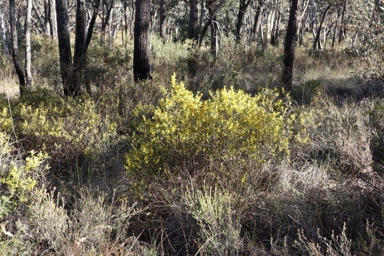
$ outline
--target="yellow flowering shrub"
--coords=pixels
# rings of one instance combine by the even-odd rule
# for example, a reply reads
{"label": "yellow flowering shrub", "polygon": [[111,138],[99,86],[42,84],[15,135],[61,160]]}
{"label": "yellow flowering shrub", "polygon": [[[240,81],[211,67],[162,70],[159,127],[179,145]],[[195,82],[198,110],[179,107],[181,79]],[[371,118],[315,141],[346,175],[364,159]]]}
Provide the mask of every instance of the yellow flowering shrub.
{"label": "yellow flowering shrub", "polygon": [[[177,170],[185,170],[191,173],[209,168],[213,163],[227,175],[232,171],[225,168],[229,164],[239,169],[250,165],[259,167],[264,163],[278,156],[285,156],[289,150],[289,141],[293,137],[290,127],[296,118],[294,114],[290,114],[287,106],[280,97],[277,91],[266,89],[254,96],[232,89],[224,89],[212,94],[209,100],[203,101],[200,94],[195,95],[184,87],[183,83],[177,83],[173,75],[171,83],[171,90],[165,93],[165,97],[161,99],[158,106],[154,110],[151,119],[143,116],[143,120],[139,125],[131,140],[132,147],[126,158],[126,168],[129,173],[136,173],[138,177],[150,176],[154,174],[171,174]],[[246,174],[239,177],[243,182],[246,178]]]}
{"label": "yellow flowering shrub", "polygon": [[2,108],[4,109],[0,109],[0,132],[9,132],[11,130],[12,126],[12,120],[10,116],[8,108]]}
{"label": "yellow flowering shrub", "polygon": [[13,154],[14,148],[9,142],[9,139],[5,133],[0,132],[0,188],[0,219],[4,217],[15,209],[18,205],[26,202],[30,200],[31,191],[35,188],[38,179],[42,174],[41,172],[45,170],[45,166],[43,164],[47,157],[47,155],[42,153],[36,153],[32,151],[24,161],[18,156]]}
{"label": "yellow flowering shrub", "polygon": [[110,120],[109,116],[101,114],[97,109],[93,100],[85,98],[86,99],[56,99],[51,101],[43,102],[37,106],[26,104],[21,104],[20,111],[21,124],[18,129],[20,138],[24,139],[26,144],[30,144],[34,148],[40,149],[46,151],[53,158],[58,161],[67,160],[71,161],[73,157],[85,154],[99,153],[104,142],[108,141],[112,136],[116,135],[116,124]]}

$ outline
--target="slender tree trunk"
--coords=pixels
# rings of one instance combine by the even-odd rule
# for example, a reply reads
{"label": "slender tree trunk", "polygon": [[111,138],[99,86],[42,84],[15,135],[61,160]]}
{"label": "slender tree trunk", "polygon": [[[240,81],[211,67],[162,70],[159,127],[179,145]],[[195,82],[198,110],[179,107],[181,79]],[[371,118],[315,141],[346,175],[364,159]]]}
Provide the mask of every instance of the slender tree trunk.
{"label": "slender tree trunk", "polygon": [[284,63],[282,79],[284,88],[289,92],[292,90],[293,80],[293,71],[295,55],[295,51],[297,39],[298,26],[299,20],[300,15],[298,7],[300,6],[300,0],[292,0],[291,3],[289,17],[288,24],[285,41],[284,52],[283,65]]}
{"label": "slender tree trunk", "polygon": [[[105,15],[103,19],[102,20],[102,24],[101,28],[103,35],[104,40],[103,40],[105,43],[106,30],[108,26],[110,19],[112,11],[114,4],[114,0],[111,0],[110,4],[107,7]],[[105,2],[103,5],[103,9],[105,8],[104,6]]]}
{"label": "slender tree trunk", "polygon": [[160,0],[160,7],[159,24],[159,28],[160,36],[161,38],[165,38],[166,34],[166,28],[164,23],[166,18],[166,7],[165,0]]}
{"label": "slender tree trunk", "polygon": [[26,84],[26,88],[31,88],[33,81],[32,77],[31,64],[31,34],[30,30],[31,24],[32,4],[32,0],[28,0],[27,3],[27,10],[25,24],[25,41],[26,45],[25,46],[25,68]]}
{"label": "slender tree trunk", "polygon": [[149,53],[149,43],[150,20],[151,16],[150,11],[150,0],[137,0],[136,3],[135,26],[134,31],[134,46],[133,73],[135,81],[143,80],[152,79],[150,74]]}
{"label": "slender tree trunk", "polygon": [[245,14],[249,4],[250,4],[250,0],[240,0],[239,3],[239,9],[237,17],[236,36],[236,41],[240,43],[241,42],[243,41],[242,28],[243,30],[244,20]]}
{"label": "slender tree trunk", "polygon": [[[86,69],[87,63],[85,60],[86,53],[92,37],[94,29],[95,22],[97,18],[99,8],[101,0],[97,0],[94,2],[93,9],[93,13],[88,25],[88,30],[85,39],[82,55],[80,58],[82,66],[82,69]],[[90,84],[89,80],[90,81],[89,77],[85,77],[85,84],[86,90],[89,95],[92,93]]]}
{"label": "slender tree trunk", "polygon": [[347,28],[346,21],[346,14],[348,10],[347,11],[348,5],[348,0],[344,0],[344,4],[342,14],[341,22],[341,26],[339,30],[339,38],[338,43],[341,43],[344,39],[346,36],[347,31],[346,26]]}
{"label": "slender tree trunk", "polygon": [[49,0],[44,0],[44,31],[46,36],[50,36],[51,35],[50,20],[50,7]]}
{"label": "slender tree trunk", "polygon": [[81,94],[81,90],[80,85],[81,85],[84,59],[85,47],[85,36],[86,38],[85,31],[86,23],[85,0],[76,0],[76,24],[75,31],[76,29],[75,45],[73,63],[73,82],[72,89],[73,87],[72,95],[77,96]]}
{"label": "slender tree trunk", "polygon": [[64,94],[67,96],[73,96],[76,88],[73,88],[72,67],[72,59],[70,43],[69,23],[68,8],[68,4],[67,0],[56,0],[57,23],[58,33],[59,52],[60,58],[60,67],[63,86],[64,90]]}
{"label": "slender tree trunk", "polygon": [[11,27],[12,47],[12,56],[15,69],[19,80],[20,90],[20,96],[23,96],[25,89],[26,84],[25,80],[25,76],[22,68],[19,62],[18,40],[18,36],[16,22],[16,17],[17,17],[15,9],[15,0],[10,0],[9,3],[10,26]]}
{"label": "slender tree trunk", "polygon": [[266,29],[266,34],[264,40],[265,40],[263,44],[263,51],[267,50],[268,47],[271,41],[271,38],[273,26],[275,18],[276,13],[277,12],[273,9],[269,11],[267,20]]}
{"label": "slender tree trunk", "polygon": [[279,45],[279,41],[280,23],[281,17],[280,13],[277,13],[277,17],[275,19],[272,30],[271,37],[271,42],[269,43],[275,47],[277,47]]}
{"label": "slender tree trunk", "polygon": [[198,34],[199,22],[198,17],[199,19],[199,14],[198,10],[199,0],[190,0],[189,3],[190,7],[190,11],[188,29],[188,35],[189,39],[193,40],[194,42],[198,42]]}
{"label": "slender tree trunk", "polygon": [[217,56],[218,46],[218,25],[216,19],[217,8],[216,4],[216,0],[208,0],[207,5],[208,10],[210,19],[211,34],[211,38],[210,42],[211,46],[211,51],[214,55],[215,57]]}
{"label": "slender tree trunk", "polygon": [[340,8],[338,8],[336,19],[334,31],[332,41],[332,48],[334,48],[334,46],[336,38],[337,31],[340,30],[338,24],[338,23],[340,16]]}
{"label": "slender tree trunk", "polygon": [[315,50],[317,45],[318,45],[318,49],[320,49],[322,48],[320,42],[320,37],[322,26],[327,14],[330,9],[331,5],[328,5],[323,14],[319,26],[317,30],[315,39],[313,45],[313,49]]}
{"label": "slender tree trunk", "polygon": [[54,0],[49,0],[50,10],[50,23],[51,35],[54,40],[56,40],[58,36],[57,27],[56,7],[56,1]]}
{"label": "slender tree trunk", "polygon": [[253,29],[254,39],[256,43],[256,47],[257,45],[257,41],[260,33],[261,25],[262,18],[264,9],[264,2],[263,0],[259,0],[258,3],[255,19],[255,21]]}
{"label": "slender tree trunk", "polygon": [[4,17],[2,9],[0,7],[0,26],[2,38],[2,42],[3,50],[5,55],[9,55],[10,52],[8,46],[7,37],[7,33],[6,28],[4,24]]}

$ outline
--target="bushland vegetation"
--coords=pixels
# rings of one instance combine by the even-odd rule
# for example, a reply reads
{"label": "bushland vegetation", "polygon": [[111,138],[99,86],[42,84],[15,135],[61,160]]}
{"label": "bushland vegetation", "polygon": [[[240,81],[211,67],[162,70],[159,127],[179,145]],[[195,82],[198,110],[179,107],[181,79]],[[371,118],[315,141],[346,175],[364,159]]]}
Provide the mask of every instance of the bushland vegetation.
{"label": "bushland vegetation", "polygon": [[[1,57],[0,88],[2,92],[0,104],[0,255],[384,255],[384,108],[381,48],[373,46],[363,58],[348,40],[331,49],[317,49],[305,44],[297,46],[291,91],[283,90],[282,79],[284,49],[282,45],[263,47],[244,47],[235,36],[227,35],[220,38],[220,49],[213,54],[206,46],[196,48],[191,40],[167,40],[151,34],[150,45],[151,80],[135,81],[133,73],[133,40],[119,38],[107,47],[103,44],[91,43],[86,53],[87,61],[81,86],[88,91],[76,97],[63,97],[57,43],[44,36],[33,35],[31,40],[33,85],[19,94],[19,86],[11,58],[3,53]],[[102,41],[102,35],[95,34],[95,41]]]}

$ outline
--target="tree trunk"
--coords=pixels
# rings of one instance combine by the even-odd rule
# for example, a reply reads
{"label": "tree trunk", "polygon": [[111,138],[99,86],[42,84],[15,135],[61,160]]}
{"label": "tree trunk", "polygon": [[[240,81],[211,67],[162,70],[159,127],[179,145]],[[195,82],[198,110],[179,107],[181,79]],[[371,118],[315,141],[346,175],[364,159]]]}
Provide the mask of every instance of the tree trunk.
{"label": "tree trunk", "polygon": [[300,14],[298,8],[300,5],[300,0],[292,0],[291,4],[287,30],[286,34],[284,52],[283,64],[284,62],[282,79],[284,88],[289,92],[292,90],[293,78],[293,70],[295,55],[295,51],[297,39],[298,26]]}
{"label": "tree trunk", "polygon": [[27,3],[27,10],[25,24],[25,44],[26,42],[25,49],[25,68],[26,84],[26,88],[31,88],[33,82],[31,68],[31,35],[30,31],[31,23],[32,3],[32,0],[28,0]]}
{"label": "tree trunk", "polygon": [[211,34],[211,38],[210,42],[211,46],[211,51],[214,55],[216,58],[217,54],[218,48],[218,43],[217,39],[218,35],[218,25],[216,19],[217,8],[216,4],[216,0],[208,0],[207,2],[207,6],[209,14],[210,20]]}
{"label": "tree trunk", "polygon": [[68,4],[67,0],[56,0],[57,23],[58,33],[59,52],[60,58],[60,67],[63,86],[64,90],[64,94],[67,96],[73,96],[75,92],[75,88],[73,88],[72,67],[72,62],[70,41],[69,24],[68,8]]}
{"label": "tree trunk", "polygon": [[10,0],[9,3],[9,11],[12,42],[11,47],[12,45],[12,56],[15,69],[19,80],[20,90],[20,96],[23,96],[25,89],[26,84],[23,70],[19,62],[18,40],[18,36],[16,22],[16,17],[17,17],[15,9],[15,0]]}
{"label": "tree trunk", "polygon": [[7,33],[6,28],[4,24],[4,17],[2,9],[0,7],[0,26],[2,37],[2,43],[4,54],[7,55],[10,53],[8,46],[7,37]]}
{"label": "tree trunk", "polygon": [[342,14],[341,22],[341,26],[339,32],[339,38],[338,43],[341,43],[344,39],[346,36],[347,31],[346,26],[347,28],[346,20],[346,16],[348,4],[348,0],[344,0],[344,4]]}
{"label": "tree trunk", "polygon": [[236,36],[236,41],[239,42],[239,43],[243,41],[242,29],[244,24],[244,20],[245,14],[249,4],[250,4],[250,0],[240,0],[239,3],[239,9],[237,17]]}
{"label": "tree trunk", "polygon": [[56,3],[55,0],[49,0],[50,10],[50,22],[51,34],[52,38],[56,40],[58,36],[57,27],[56,7]]}
{"label": "tree trunk", "polygon": [[[86,53],[92,37],[94,29],[95,22],[97,18],[99,8],[101,0],[96,0],[93,5],[93,13],[88,25],[88,30],[85,39],[82,55],[80,58],[82,66],[82,69],[86,69],[87,63],[85,59]],[[86,90],[89,95],[92,93],[91,89],[89,76],[84,78],[85,80],[85,84]]]}
{"label": "tree trunk", "polygon": [[[111,15],[112,10],[114,5],[114,0],[111,0],[111,1],[108,7],[107,5],[106,13],[103,19],[102,20],[102,24],[101,28],[103,36],[103,42],[107,41],[105,39],[107,26],[108,26]],[[105,8],[104,5],[106,5],[106,3],[104,1],[103,8],[103,9]]]}
{"label": "tree trunk", "polygon": [[50,36],[51,35],[50,20],[50,7],[49,0],[44,0],[44,32],[46,36]]}
{"label": "tree trunk", "polygon": [[159,28],[160,36],[161,38],[165,38],[166,34],[166,28],[164,22],[165,22],[166,14],[166,7],[165,0],[160,0],[160,7],[159,24]]}
{"label": "tree trunk", "polygon": [[85,46],[85,42],[86,34],[85,36],[86,19],[85,4],[85,0],[76,0],[76,21],[75,32],[76,30],[75,39],[75,43],[73,63],[73,84],[72,86],[73,90],[72,95],[77,96],[81,94],[81,87],[83,67],[84,63]]}
{"label": "tree trunk", "polygon": [[336,37],[337,31],[340,30],[338,24],[338,23],[340,16],[341,9],[339,8],[338,7],[337,14],[335,23],[334,34],[333,32],[332,43],[332,48],[334,48]]}
{"label": "tree trunk", "polygon": [[199,19],[198,21],[199,15],[197,14],[199,14],[198,10],[199,0],[190,0],[189,3],[190,7],[190,11],[188,29],[188,35],[189,39],[193,40],[194,42],[198,42],[198,37]]}
{"label": "tree trunk", "polygon": [[151,16],[150,11],[150,0],[137,0],[136,3],[135,26],[134,31],[134,52],[133,69],[134,81],[152,79],[150,74],[149,53],[149,42],[150,20]]}
{"label": "tree trunk", "polygon": [[[255,24],[254,22],[253,30],[254,40],[257,42],[260,32],[261,22],[263,14],[264,8],[264,2],[263,0],[259,0],[258,3],[255,19]],[[257,47],[257,44],[256,45]]]}
{"label": "tree trunk", "polygon": [[280,25],[281,16],[279,12],[278,12],[274,22],[271,35],[271,39],[270,43],[275,47],[278,47],[279,43],[279,35],[280,29],[279,25]]}
{"label": "tree trunk", "polygon": [[321,30],[322,26],[327,14],[330,9],[331,5],[328,5],[324,12],[318,28],[316,34],[316,35],[313,45],[313,49],[315,50],[317,45],[318,45],[318,49],[320,49],[322,48],[320,42],[320,38]]}

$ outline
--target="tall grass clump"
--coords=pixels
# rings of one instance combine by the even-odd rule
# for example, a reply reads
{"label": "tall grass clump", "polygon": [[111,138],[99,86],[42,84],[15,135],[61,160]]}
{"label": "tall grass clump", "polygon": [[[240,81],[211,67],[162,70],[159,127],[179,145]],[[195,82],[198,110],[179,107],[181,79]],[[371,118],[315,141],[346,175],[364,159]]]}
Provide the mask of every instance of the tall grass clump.
{"label": "tall grass clump", "polygon": [[199,253],[213,255],[239,255],[243,248],[243,240],[240,235],[241,229],[240,219],[242,214],[241,209],[235,207],[236,198],[228,191],[223,191],[217,187],[213,188],[212,187],[199,190],[192,185],[186,189],[184,197],[188,211],[197,222],[199,229],[199,236],[198,240]]}

